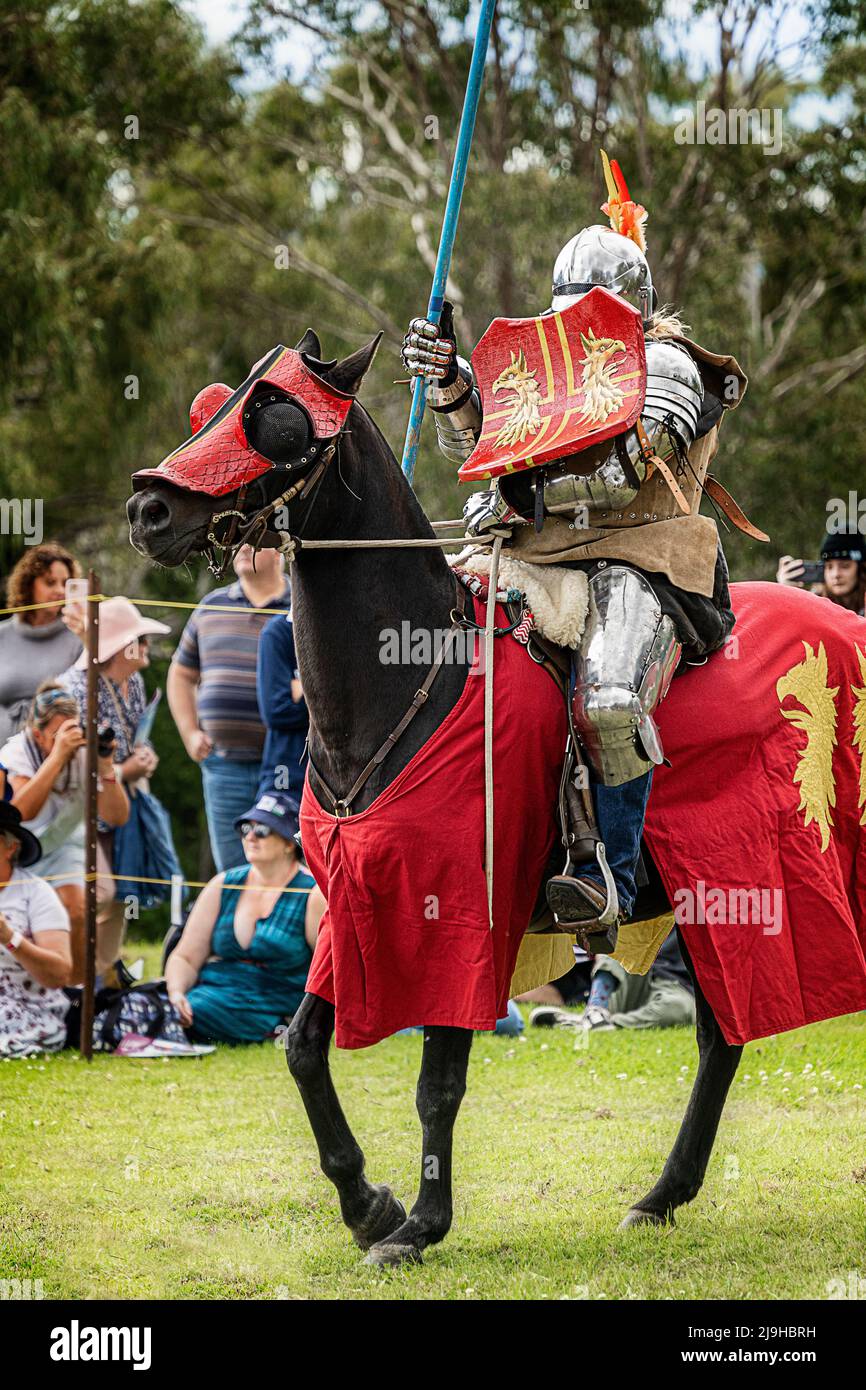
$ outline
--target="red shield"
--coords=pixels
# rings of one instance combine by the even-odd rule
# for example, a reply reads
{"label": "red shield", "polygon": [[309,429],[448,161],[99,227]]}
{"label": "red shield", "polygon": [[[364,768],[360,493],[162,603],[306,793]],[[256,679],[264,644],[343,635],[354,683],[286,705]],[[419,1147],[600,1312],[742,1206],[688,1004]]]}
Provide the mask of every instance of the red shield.
{"label": "red shield", "polygon": [[528,319],[494,319],[472,354],[473,372],[482,398],[483,428],[473,453],[458,471],[460,481],[476,481],[539,466],[586,449],[633,426],[642,407],[646,388],[646,363],[642,316],[622,299],[598,287],[561,312]]}

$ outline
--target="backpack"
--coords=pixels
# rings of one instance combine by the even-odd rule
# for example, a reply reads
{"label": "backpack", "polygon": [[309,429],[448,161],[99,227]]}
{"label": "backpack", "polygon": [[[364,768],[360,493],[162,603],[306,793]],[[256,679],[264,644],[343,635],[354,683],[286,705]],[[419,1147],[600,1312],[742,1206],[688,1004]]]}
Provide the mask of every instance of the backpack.
{"label": "backpack", "polygon": [[93,1044],[95,1051],[114,1051],[126,1035],[132,1033],[153,1039],[158,1038],[177,1044],[186,1044],[187,1040],[177,1013],[167,996],[163,979],[122,989],[101,991],[97,999],[98,1011],[94,1019]]}

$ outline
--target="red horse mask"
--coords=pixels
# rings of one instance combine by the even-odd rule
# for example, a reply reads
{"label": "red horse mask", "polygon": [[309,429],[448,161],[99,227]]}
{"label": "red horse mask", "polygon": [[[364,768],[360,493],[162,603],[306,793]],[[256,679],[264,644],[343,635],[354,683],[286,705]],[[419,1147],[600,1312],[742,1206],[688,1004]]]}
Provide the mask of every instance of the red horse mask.
{"label": "red horse mask", "polygon": [[314,373],[297,350],[278,345],[253,368],[249,377],[234,391],[223,383],[210,384],[197,394],[189,412],[193,435],[154,468],[140,470],[132,476],[135,490],[146,487],[151,479],[163,479],[179,487],[212,496],[223,496],[258,478],[273,467],[273,461],[258,453],[247,440],[243,421],[246,404],[254,392],[270,385],[303,409],[311,422],[314,439],[326,440],[340,433],[355,396],[343,393]]}

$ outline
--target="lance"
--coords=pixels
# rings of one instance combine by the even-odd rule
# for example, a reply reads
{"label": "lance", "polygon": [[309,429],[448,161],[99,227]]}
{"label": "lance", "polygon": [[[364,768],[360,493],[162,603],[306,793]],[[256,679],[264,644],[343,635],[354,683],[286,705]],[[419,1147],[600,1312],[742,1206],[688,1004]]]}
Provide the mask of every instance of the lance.
{"label": "lance", "polygon": [[[460,124],[426,319],[438,324],[441,316],[474,130],[495,4],[495,0],[483,0],[473,50]],[[402,469],[411,484],[413,483],[427,394],[427,379],[419,377],[414,381],[411,411],[403,450]]]}

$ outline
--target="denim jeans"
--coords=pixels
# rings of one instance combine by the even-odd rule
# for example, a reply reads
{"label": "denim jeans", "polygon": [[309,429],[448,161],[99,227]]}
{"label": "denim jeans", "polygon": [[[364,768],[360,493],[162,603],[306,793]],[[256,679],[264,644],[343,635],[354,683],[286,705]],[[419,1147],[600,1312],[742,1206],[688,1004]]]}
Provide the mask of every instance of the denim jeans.
{"label": "denim jeans", "polygon": [[[644,775],[618,786],[606,786],[592,779],[591,790],[599,832],[605,846],[607,861],[616,885],[621,913],[626,917],[631,914],[636,896],[636,872],[646,809],[651,787],[652,773],[651,769]],[[597,865],[581,865],[578,870],[579,875],[601,884],[603,880]]]}
{"label": "denim jeans", "polygon": [[218,872],[246,863],[240,836],[232,823],[255,805],[261,773],[260,761],[243,762],[231,761],[212,752],[201,764],[205,806],[211,850]]}

